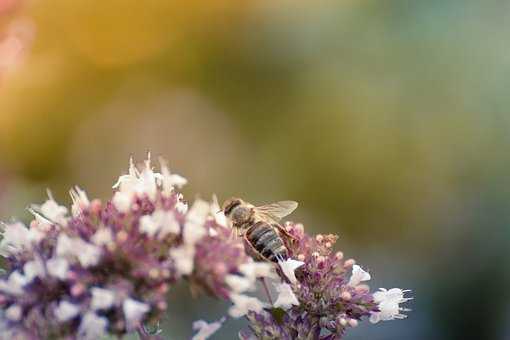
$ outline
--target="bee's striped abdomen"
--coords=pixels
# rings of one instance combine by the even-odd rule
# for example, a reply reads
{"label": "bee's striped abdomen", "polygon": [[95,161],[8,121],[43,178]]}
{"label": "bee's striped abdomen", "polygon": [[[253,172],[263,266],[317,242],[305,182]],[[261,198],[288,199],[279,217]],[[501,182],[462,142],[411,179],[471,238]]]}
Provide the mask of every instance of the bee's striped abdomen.
{"label": "bee's striped abdomen", "polygon": [[277,262],[279,258],[286,259],[288,256],[288,252],[281,238],[274,227],[265,222],[257,222],[252,227],[247,230],[246,237],[255,250],[270,261]]}

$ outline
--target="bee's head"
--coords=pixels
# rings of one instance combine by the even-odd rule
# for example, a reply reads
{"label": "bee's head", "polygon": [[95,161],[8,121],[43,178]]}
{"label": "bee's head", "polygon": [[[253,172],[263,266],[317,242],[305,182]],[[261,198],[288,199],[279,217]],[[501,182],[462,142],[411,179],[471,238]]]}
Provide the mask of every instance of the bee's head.
{"label": "bee's head", "polygon": [[237,198],[230,198],[223,203],[222,210],[225,216],[230,217],[231,214],[234,208],[242,204],[243,202],[241,199]]}

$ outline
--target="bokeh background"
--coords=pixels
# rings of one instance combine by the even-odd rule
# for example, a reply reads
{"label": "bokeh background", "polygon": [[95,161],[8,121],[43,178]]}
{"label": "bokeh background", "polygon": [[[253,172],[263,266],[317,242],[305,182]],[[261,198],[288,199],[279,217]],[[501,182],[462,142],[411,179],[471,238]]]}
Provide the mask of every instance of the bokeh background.
{"label": "bokeh background", "polygon": [[[510,5],[509,1],[441,0],[232,1],[42,0],[0,0],[0,218],[28,219],[27,205],[45,200],[45,189],[50,187],[58,201],[70,203],[66,191],[77,183],[93,197],[110,198],[112,183],[126,167],[130,154],[141,161],[147,152],[167,158],[172,169],[191,180],[185,191],[187,199],[240,196],[256,204],[290,198],[302,203],[292,219],[303,222],[310,232],[335,232],[341,236],[338,247],[369,269],[374,279],[371,286],[410,288],[415,297],[407,320],[370,325],[366,323],[348,333],[347,340],[452,339],[510,339],[510,282],[508,250],[510,246],[510,42]],[[191,321],[197,319],[218,320],[226,306],[208,300],[194,301],[183,287],[171,300],[169,313],[162,325],[167,339],[185,339],[191,335]],[[229,322],[214,339],[234,339],[242,322]]]}

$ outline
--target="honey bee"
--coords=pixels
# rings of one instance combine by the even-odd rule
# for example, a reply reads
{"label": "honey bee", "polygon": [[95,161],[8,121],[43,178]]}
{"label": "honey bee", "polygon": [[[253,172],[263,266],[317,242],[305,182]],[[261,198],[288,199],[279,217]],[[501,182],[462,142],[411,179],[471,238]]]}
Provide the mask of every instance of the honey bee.
{"label": "honey bee", "polygon": [[282,218],[292,213],[297,207],[299,203],[292,201],[282,201],[257,207],[238,198],[231,198],[224,202],[222,211],[232,222],[233,227],[251,248],[252,252],[255,256],[267,261],[274,262],[282,261],[288,258],[288,250],[282,237],[293,239],[296,238],[287,232],[279,223]]}

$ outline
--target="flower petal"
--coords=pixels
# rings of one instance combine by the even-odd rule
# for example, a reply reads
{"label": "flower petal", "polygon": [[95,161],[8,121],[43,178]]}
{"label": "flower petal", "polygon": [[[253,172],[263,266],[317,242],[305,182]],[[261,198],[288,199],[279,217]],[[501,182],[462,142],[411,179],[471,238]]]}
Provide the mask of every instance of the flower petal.
{"label": "flower petal", "polygon": [[207,339],[218,330],[226,319],[224,318],[223,318],[218,321],[210,323],[208,323],[204,320],[200,320],[193,322],[193,327],[192,325],[193,330],[198,331],[198,333],[193,336],[191,340],[205,340]]}
{"label": "flower petal", "polygon": [[361,283],[361,282],[370,280],[371,278],[370,274],[362,269],[359,265],[353,265],[351,278],[350,279],[348,284],[353,287],[356,286]]}
{"label": "flower petal", "polygon": [[295,270],[305,264],[304,263],[304,262],[296,260],[291,259],[287,259],[287,260],[279,262],[280,267],[282,270],[284,274],[289,280],[292,284],[293,284],[297,283],[297,279],[295,275]]}
{"label": "flower petal", "polygon": [[275,307],[280,307],[284,309],[288,309],[292,307],[292,305],[299,305],[299,302],[292,289],[290,285],[286,283],[285,283],[274,285],[279,294],[277,299],[274,304]]}

